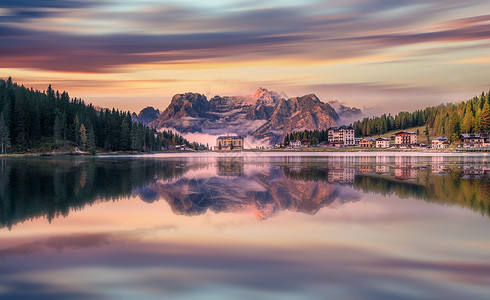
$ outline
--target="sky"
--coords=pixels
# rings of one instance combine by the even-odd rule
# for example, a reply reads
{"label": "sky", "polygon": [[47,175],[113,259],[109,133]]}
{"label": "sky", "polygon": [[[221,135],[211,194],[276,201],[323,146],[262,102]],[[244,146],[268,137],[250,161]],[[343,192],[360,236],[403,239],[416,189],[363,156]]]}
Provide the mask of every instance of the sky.
{"label": "sky", "polygon": [[258,87],[265,87],[291,97],[314,93],[322,100],[336,100],[374,113],[412,110],[435,104],[465,100],[490,89],[490,1],[472,0],[340,0],[320,1],[312,0],[264,1],[222,0],[208,1],[50,0],[1,0],[0,5],[0,77],[12,77],[14,81],[43,91],[51,83],[54,89],[65,90],[73,97],[78,97],[98,106],[136,111],[148,106],[165,109],[174,93],[197,92],[207,96],[252,94]]}

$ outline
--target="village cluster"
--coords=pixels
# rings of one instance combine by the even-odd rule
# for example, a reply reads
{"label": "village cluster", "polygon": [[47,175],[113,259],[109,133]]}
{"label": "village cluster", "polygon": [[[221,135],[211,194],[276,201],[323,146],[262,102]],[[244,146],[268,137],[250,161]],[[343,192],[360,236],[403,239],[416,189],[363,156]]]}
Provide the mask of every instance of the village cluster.
{"label": "village cluster", "polygon": [[[313,146],[309,140],[291,140],[285,149],[295,149],[313,147],[329,147],[338,148],[347,147],[370,148],[409,149],[438,149],[436,150],[447,149],[450,145],[449,140],[443,136],[432,139],[430,146],[418,141],[418,133],[411,131],[402,131],[398,132],[389,138],[383,137],[374,138],[370,137],[355,137],[355,129],[351,126],[340,126],[338,127],[330,127],[328,130],[328,141]],[[485,134],[460,134],[458,142],[458,149],[469,150],[490,150],[490,132]],[[244,149],[244,138],[239,136],[220,136],[217,140],[215,151],[240,151]],[[275,148],[282,148],[284,145],[275,145]]]}

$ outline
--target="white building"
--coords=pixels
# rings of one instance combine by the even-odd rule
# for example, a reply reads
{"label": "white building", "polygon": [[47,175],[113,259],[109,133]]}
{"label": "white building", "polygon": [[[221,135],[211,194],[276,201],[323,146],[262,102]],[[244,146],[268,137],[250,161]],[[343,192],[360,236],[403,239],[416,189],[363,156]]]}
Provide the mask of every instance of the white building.
{"label": "white building", "polygon": [[302,142],[299,140],[294,140],[290,141],[290,146],[294,148],[300,148],[302,146]]}
{"label": "white building", "polygon": [[389,139],[381,137],[376,139],[376,148],[389,148],[390,146],[390,144]]}
{"label": "white building", "polygon": [[351,126],[342,126],[338,127],[330,127],[328,130],[328,142],[331,144],[345,146],[354,146],[355,144],[355,139],[354,135],[355,129]]}
{"label": "white building", "polygon": [[449,143],[446,137],[436,137],[438,138],[434,138],[431,143],[432,143],[431,148],[434,149],[444,149],[448,148],[449,144]]}

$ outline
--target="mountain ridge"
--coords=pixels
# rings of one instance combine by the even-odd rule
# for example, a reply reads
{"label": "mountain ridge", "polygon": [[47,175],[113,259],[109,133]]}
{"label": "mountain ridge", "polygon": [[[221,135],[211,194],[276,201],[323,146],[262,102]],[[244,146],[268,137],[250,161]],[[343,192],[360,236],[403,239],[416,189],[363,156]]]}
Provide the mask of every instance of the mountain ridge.
{"label": "mountain ridge", "polygon": [[201,133],[213,135],[230,134],[249,136],[271,145],[281,142],[285,134],[294,131],[323,129],[340,124],[341,119],[334,108],[328,102],[322,102],[315,94],[311,94],[287,99],[276,92],[260,87],[253,94],[242,96],[215,96],[209,99],[204,94],[194,93],[174,94],[168,107],[153,120],[146,124],[158,130],[173,129],[182,134],[195,133]]}

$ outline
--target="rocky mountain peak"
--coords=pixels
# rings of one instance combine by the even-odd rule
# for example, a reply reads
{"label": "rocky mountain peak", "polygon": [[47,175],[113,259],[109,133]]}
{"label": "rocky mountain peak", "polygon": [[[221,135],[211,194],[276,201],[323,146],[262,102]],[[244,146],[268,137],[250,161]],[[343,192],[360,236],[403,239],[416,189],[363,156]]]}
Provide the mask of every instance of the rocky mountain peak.
{"label": "rocky mountain peak", "polygon": [[255,138],[271,144],[281,142],[285,134],[293,131],[322,129],[337,125],[339,117],[333,108],[328,104],[323,102],[314,94],[310,94],[300,97],[286,99],[277,93],[261,87],[253,94],[246,96],[216,96],[208,101],[205,95],[194,93],[176,94],[166,110],[162,112],[158,118],[148,125],[158,129],[171,128],[182,134],[199,132],[214,135],[219,135],[225,133],[232,133],[247,136],[251,135]]}
{"label": "rocky mountain peak", "polygon": [[262,87],[259,87],[255,93],[249,97],[259,104],[272,105],[279,103],[281,99],[280,95],[274,91],[270,91]]}
{"label": "rocky mountain peak", "polygon": [[131,116],[133,121],[138,122],[144,125],[146,125],[157,118],[160,114],[160,112],[157,108],[156,110],[152,107],[147,107],[143,109],[142,109],[139,114],[134,113],[133,112]]}

